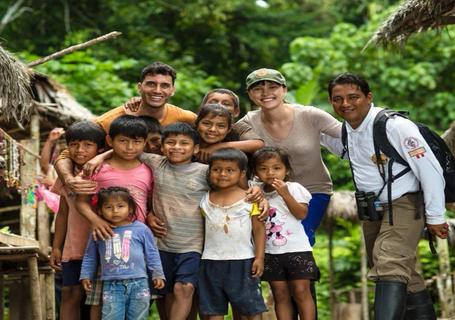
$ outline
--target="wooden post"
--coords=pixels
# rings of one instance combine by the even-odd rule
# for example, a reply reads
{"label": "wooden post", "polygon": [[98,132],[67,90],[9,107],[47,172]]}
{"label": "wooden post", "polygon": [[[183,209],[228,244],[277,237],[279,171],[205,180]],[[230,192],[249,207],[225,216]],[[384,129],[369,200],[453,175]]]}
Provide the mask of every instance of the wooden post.
{"label": "wooden post", "polygon": [[333,251],[333,220],[330,216],[328,219],[328,223],[329,249],[329,298],[330,308],[331,318],[334,319],[336,318],[334,306],[335,308],[334,286],[334,272]]}
{"label": "wooden post", "polygon": [[41,309],[41,297],[40,282],[38,270],[37,256],[29,257],[27,260],[29,271],[29,277],[30,295],[32,307],[32,319],[37,320],[42,320]]}
{"label": "wooden post", "polygon": [[369,320],[369,310],[368,291],[367,266],[367,262],[368,258],[367,257],[365,240],[363,235],[363,231],[361,231],[361,300],[362,316],[362,320]]}
{"label": "wooden post", "polygon": [[28,276],[21,276],[20,279],[9,285],[9,320],[32,320],[30,309],[30,284],[28,280]]}
{"label": "wooden post", "polygon": [[38,239],[40,246],[41,251],[46,254],[49,254],[50,237],[49,214],[46,205],[44,201],[39,201],[37,204],[37,212],[38,218],[37,216],[38,230]]}
{"label": "wooden post", "polygon": [[[22,202],[20,220],[20,229],[21,235],[29,238],[36,239],[36,221],[37,215],[35,195],[36,178],[39,167],[39,163],[38,159],[27,152],[24,152],[24,158],[25,166],[21,166],[21,176],[22,196]],[[39,152],[39,116],[35,113],[31,118],[31,140],[22,140],[21,143],[34,152],[38,154]]]}
{"label": "wooden post", "polygon": [[39,274],[40,294],[41,302],[40,306],[41,312],[41,319],[46,319],[47,306],[46,305],[47,299],[46,290],[45,275],[38,269]]}
{"label": "wooden post", "polygon": [[[36,239],[36,203],[34,194],[35,188],[36,167],[34,165],[35,158],[25,151],[23,160],[25,165],[21,165],[20,181],[22,189],[21,190],[21,197],[20,224],[20,235],[32,239]],[[31,140],[21,140],[20,143],[28,147],[32,147],[32,143]]]}
{"label": "wooden post", "polygon": [[46,300],[46,320],[54,320],[55,318],[55,301],[54,276],[54,272],[52,271],[45,274]]}
{"label": "wooden post", "polygon": [[3,320],[4,318],[4,275],[2,274],[0,274],[0,320]]}
{"label": "wooden post", "polygon": [[435,237],[437,240],[438,256],[440,273],[437,278],[436,282],[439,296],[440,300],[441,312],[441,316],[444,318],[451,318],[455,316],[455,294],[453,286],[449,256],[448,243],[446,239],[442,239]]}

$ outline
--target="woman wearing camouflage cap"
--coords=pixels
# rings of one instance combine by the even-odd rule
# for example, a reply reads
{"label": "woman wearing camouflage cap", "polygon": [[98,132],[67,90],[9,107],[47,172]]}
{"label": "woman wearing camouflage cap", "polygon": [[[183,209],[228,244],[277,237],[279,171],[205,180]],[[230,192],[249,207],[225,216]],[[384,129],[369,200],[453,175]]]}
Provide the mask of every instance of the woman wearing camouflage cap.
{"label": "woman wearing camouflage cap", "polygon": [[258,136],[263,139],[266,146],[274,146],[284,149],[290,156],[292,171],[290,180],[300,183],[311,192],[312,198],[309,204],[308,215],[302,222],[311,245],[315,244],[315,238],[314,234],[322,219],[328,205],[332,191],[332,182],[328,171],[322,160],[320,148],[320,135],[323,133],[329,136],[336,137],[341,137],[341,123],[328,113],[315,107],[286,103],[285,98],[287,91],[286,80],[278,70],[262,68],[254,71],[247,76],[246,83],[247,90],[250,100],[260,109],[248,113],[235,124],[234,128],[240,135],[242,140],[250,139],[250,135]]}
{"label": "woman wearing camouflage cap", "polygon": [[332,182],[328,171],[322,160],[320,149],[320,134],[323,133],[333,137],[341,137],[341,123],[328,113],[316,107],[285,103],[285,96],[287,92],[286,81],[283,75],[278,70],[261,68],[250,73],[246,80],[247,91],[250,99],[259,109],[248,113],[236,123],[235,128],[240,135],[242,139],[248,139],[248,135],[253,133],[263,139],[266,146],[273,146],[283,148],[290,156],[293,173],[292,180],[301,184],[311,192],[312,198],[310,203],[308,217],[302,222],[312,246],[315,241],[314,233],[321,221],[329,201],[332,190]]}

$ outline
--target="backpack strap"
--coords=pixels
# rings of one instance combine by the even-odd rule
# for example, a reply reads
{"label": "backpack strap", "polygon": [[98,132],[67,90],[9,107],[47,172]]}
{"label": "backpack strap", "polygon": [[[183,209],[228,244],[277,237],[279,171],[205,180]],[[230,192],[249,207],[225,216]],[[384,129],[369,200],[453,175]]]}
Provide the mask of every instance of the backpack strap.
{"label": "backpack strap", "polygon": [[343,147],[343,149],[342,153],[340,157],[343,159],[346,154],[348,150],[348,147],[346,123],[347,122],[343,121],[342,124],[341,138]]}
{"label": "backpack strap", "polygon": [[352,165],[349,154],[348,145],[348,138],[346,126],[346,122],[344,121],[343,120],[342,127],[342,133],[341,140],[342,138],[343,149],[342,153],[340,157],[343,159],[346,154],[348,159],[350,169],[351,171],[352,179],[355,190],[358,192],[359,190],[355,181],[354,171]]}
{"label": "backpack strap", "polygon": [[[401,156],[390,143],[386,131],[386,124],[389,119],[396,116],[406,117],[404,114],[383,108],[375,117],[373,125],[373,140],[378,169],[384,182],[384,184],[379,193],[378,198],[387,184],[388,211],[389,219],[389,224],[393,226],[392,196],[392,183],[399,178],[411,170],[406,160],[401,157]],[[379,160],[381,159],[380,154],[381,150],[389,159],[388,164],[388,178],[386,182],[385,178],[385,171],[384,164]],[[407,167],[397,174],[393,175],[392,167],[395,162],[399,163]]]}
{"label": "backpack strap", "polygon": [[375,146],[381,151],[389,158],[393,158],[395,162],[399,163],[409,168],[407,161],[401,157],[401,156],[390,143],[387,137],[386,128],[386,124],[389,119],[393,117],[398,116],[405,117],[405,115],[401,113],[386,109],[382,109],[376,116],[374,120],[373,129],[373,138]]}
{"label": "backpack strap", "polygon": [[[389,119],[396,116],[407,118],[403,112],[398,112],[386,109],[382,109],[376,116],[374,120],[373,127],[373,139],[375,151],[377,159],[379,159],[381,150],[389,159],[388,165],[391,166],[395,162],[399,163],[406,167],[406,168],[394,176],[389,176],[389,180],[395,180],[412,170],[407,162],[404,158],[401,157],[401,156],[392,145],[391,145],[387,136],[386,128],[386,124]],[[391,170],[389,169],[389,170],[391,174]]]}

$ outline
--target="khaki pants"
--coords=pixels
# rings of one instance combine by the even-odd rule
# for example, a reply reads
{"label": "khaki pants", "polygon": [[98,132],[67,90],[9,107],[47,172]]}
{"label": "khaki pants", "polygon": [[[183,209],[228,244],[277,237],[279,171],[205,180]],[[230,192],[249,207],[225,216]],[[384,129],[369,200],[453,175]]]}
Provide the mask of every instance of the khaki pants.
{"label": "khaki pants", "polygon": [[[416,272],[416,253],[417,247],[424,225],[424,208],[422,196],[416,193],[411,194],[407,194],[397,199],[392,202],[393,212],[393,225],[389,225],[388,211],[386,209],[382,220],[373,222],[369,221],[362,221],[362,226],[370,270],[368,274],[369,279],[375,281],[381,280],[402,282],[408,285],[407,292],[418,292],[425,289],[424,281],[421,275]],[[420,217],[416,219],[417,210],[420,210]]]}

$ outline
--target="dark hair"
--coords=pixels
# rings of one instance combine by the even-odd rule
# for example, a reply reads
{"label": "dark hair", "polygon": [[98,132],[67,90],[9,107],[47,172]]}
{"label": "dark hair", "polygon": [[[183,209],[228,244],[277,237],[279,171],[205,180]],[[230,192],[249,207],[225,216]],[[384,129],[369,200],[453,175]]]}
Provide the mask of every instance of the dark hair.
{"label": "dark hair", "polygon": [[109,131],[109,135],[111,139],[114,139],[117,135],[121,134],[127,137],[132,138],[142,138],[147,139],[148,134],[149,130],[144,120],[143,120],[136,116],[130,115],[124,115],[117,118],[111,123]]}
{"label": "dark hair", "polygon": [[144,80],[147,75],[166,75],[171,76],[172,80],[172,84],[174,84],[176,79],[176,73],[175,69],[168,65],[159,61],[157,61],[148,65],[143,69],[141,73],[140,82]]}
{"label": "dark hair", "polygon": [[233,148],[223,148],[214,152],[209,159],[209,171],[214,161],[219,160],[231,161],[235,161],[238,165],[241,171],[247,171],[248,169],[248,159],[245,153],[240,150]]}
{"label": "dark hair", "polygon": [[330,99],[332,96],[332,92],[333,88],[337,85],[343,85],[350,84],[358,86],[358,87],[366,97],[370,93],[370,89],[368,84],[366,80],[362,77],[360,75],[356,75],[351,73],[343,73],[338,75],[328,83],[328,92]]}
{"label": "dark hair", "polygon": [[190,124],[181,122],[175,122],[165,127],[162,132],[162,141],[164,142],[166,138],[167,138],[172,135],[184,135],[190,137],[193,141],[195,145],[200,143],[199,142],[199,136],[197,132]]}
{"label": "dark hair", "polygon": [[161,125],[157,119],[150,116],[144,115],[142,115],[138,117],[138,118],[143,120],[147,126],[148,128],[148,133],[157,133],[161,134],[162,130],[162,129]]}
{"label": "dark hair", "polygon": [[136,211],[137,207],[136,203],[134,199],[130,193],[129,190],[123,187],[115,186],[104,188],[100,189],[97,195],[97,207],[100,212],[103,205],[109,198],[114,197],[118,197],[127,202],[129,206],[132,211],[133,212],[129,214],[136,220]]}
{"label": "dark hair", "polygon": [[277,158],[283,163],[291,175],[292,173],[292,169],[290,161],[290,157],[287,152],[280,148],[276,147],[272,147],[268,146],[269,147],[264,147],[254,152],[252,157],[252,161],[251,168],[253,172],[256,172],[256,167],[268,159]]}
{"label": "dark hair", "polygon": [[207,104],[208,101],[211,94],[216,93],[225,94],[230,95],[233,99],[234,103],[234,107],[237,109],[240,109],[240,103],[238,95],[236,94],[232,91],[228,89],[224,88],[218,88],[211,90],[206,93],[201,103],[200,108],[202,109],[203,106]]}
{"label": "dark hair", "polygon": [[92,141],[98,145],[98,149],[105,147],[105,138],[106,134],[102,127],[95,123],[91,121],[86,120],[82,120],[74,123],[67,129],[65,133],[65,138],[68,145],[71,141],[83,140],[87,140]]}
{"label": "dark hair", "polygon": [[196,128],[202,119],[206,117],[207,115],[211,115],[213,117],[219,116],[227,119],[229,130],[232,126],[232,116],[228,109],[222,105],[220,104],[207,104],[203,106],[202,106],[198,113],[195,123]]}

